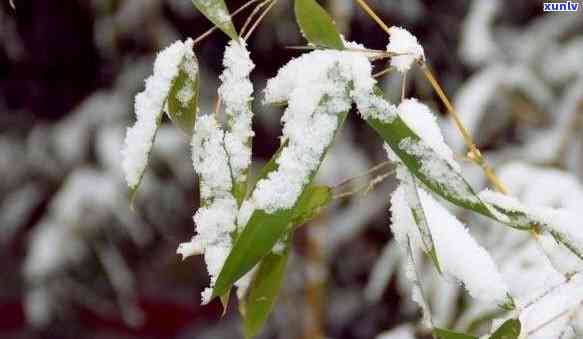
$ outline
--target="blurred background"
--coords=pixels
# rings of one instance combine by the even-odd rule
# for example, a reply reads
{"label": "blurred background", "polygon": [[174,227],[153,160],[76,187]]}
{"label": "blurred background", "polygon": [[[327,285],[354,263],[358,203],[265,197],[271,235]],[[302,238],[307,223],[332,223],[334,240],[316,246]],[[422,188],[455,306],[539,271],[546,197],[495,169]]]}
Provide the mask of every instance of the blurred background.
{"label": "blurred background", "polygon": [[[195,229],[191,218],[199,203],[187,140],[167,122],[160,128],[149,167],[136,202],[135,212],[130,211],[119,157],[126,127],[133,123],[133,96],[144,88],[144,79],[151,74],[155,53],[178,39],[195,38],[212,26],[187,0],[14,0],[15,10],[7,0],[0,1],[0,272],[0,338],[241,338],[236,301],[232,300],[229,313],[221,319],[221,306],[216,302],[200,307],[200,291],[209,284],[202,257],[181,260],[175,253],[178,243],[189,240]],[[372,0],[368,1],[387,24],[404,26],[419,38],[429,62],[481,148],[512,192],[526,202],[576,209],[583,207],[583,17],[580,13],[542,13],[542,1],[463,0],[441,1],[409,0]],[[389,196],[396,185],[390,166],[370,176],[341,185],[344,190],[360,192],[339,200],[298,233],[284,288],[262,338],[423,338],[418,310],[410,301],[410,284],[405,280],[401,260],[390,231]],[[292,1],[280,0],[248,41],[254,63],[255,113],[254,165],[258,168],[277,150],[281,110],[261,105],[266,80],[299,51],[284,48],[304,44],[293,17]],[[561,268],[549,264],[527,237],[470,214],[456,211],[480,243],[491,251],[513,290],[520,294]],[[319,174],[319,182],[334,186],[386,160],[381,141],[356,115],[352,115]],[[476,332],[487,330],[492,308],[469,299],[457,284],[437,278],[429,263],[420,268],[436,321],[441,326]],[[345,37],[375,49],[385,49],[389,37],[350,0],[330,0],[325,3]],[[446,139],[458,155],[468,178],[478,190],[487,186],[481,171],[464,159],[464,145],[421,72],[413,71],[409,76],[407,95],[419,98],[440,115]],[[201,66],[201,109],[208,112],[214,106],[226,37],[217,32],[195,47]],[[399,101],[401,80],[397,74],[388,74],[380,80],[393,103]],[[245,1],[226,1],[232,12]],[[249,10],[234,21],[240,28]]]}

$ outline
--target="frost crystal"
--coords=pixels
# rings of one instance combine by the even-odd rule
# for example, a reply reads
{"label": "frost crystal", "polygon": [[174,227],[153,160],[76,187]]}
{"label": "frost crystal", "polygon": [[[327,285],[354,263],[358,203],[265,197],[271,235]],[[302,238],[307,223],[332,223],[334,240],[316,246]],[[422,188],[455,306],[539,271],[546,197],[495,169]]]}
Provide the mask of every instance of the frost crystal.
{"label": "frost crystal", "polygon": [[253,87],[249,77],[250,73],[254,69],[254,65],[250,58],[244,41],[237,42],[232,40],[226,49],[223,62],[225,69],[220,77],[222,84],[219,89],[219,94],[225,106],[225,111],[228,118],[229,129],[225,136],[225,147],[229,156],[229,161],[233,177],[238,181],[245,181],[245,172],[251,161],[251,154],[250,139],[254,134],[251,127],[252,123],[253,114],[250,107],[252,99]]}
{"label": "frost crystal", "polygon": [[391,58],[391,66],[395,67],[398,71],[403,73],[408,71],[413,63],[417,61],[424,61],[425,57],[423,47],[418,43],[417,38],[405,29],[393,26],[389,29],[390,41],[387,47],[387,51],[393,53],[398,54]]}
{"label": "frost crystal", "polygon": [[232,247],[231,233],[236,230],[237,204],[231,193],[232,184],[227,154],[224,147],[224,133],[213,116],[205,115],[198,117],[192,140],[192,149],[194,169],[200,178],[200,184],[202,207],[198,209],[193,219],[196,225],[196,234],[190,242],[181,244],[176,252],[185,256],[203,253],[208,272],[211,278],[210,287],[203,292],[203,304],[209,303],[212,292],[212,288]]}
{"label": "frost crystal", "polygon": [[146,79],[146,86],[144,91],[136,95],[134,108],[137,120],[133,127],[127,129],[125,144],[122,150],[122,165],[128,185],[132,189],[138,185],[147,164],[149,155],[162,114],[164,105],[170,91],[173,81],[178,75],[185,58],[193,57],[193,41],[189,39],[184,42],[177,41],[158,54],[155,61],[153,75]]}

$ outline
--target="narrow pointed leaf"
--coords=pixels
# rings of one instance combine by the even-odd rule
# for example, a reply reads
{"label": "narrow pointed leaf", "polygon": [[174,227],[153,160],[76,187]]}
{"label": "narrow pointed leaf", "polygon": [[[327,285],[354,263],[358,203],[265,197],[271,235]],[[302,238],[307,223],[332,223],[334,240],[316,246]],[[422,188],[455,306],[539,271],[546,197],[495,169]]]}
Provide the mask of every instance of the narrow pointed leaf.
{"label": "narrow pointed leaf", "polygon": [[297,22],[304,36],[309,42],[318,47],[322,47],[336,49],[344,49],[344,45],[342,40],[330,15],[314,0],[295,0],[295,13]]}
{"label": "narrow pointed leaf", "polygon": [[268,317],[274,305],[282,285],[291,245],[291,241],[288,241],[284,252],[280,254],[276,254],[270,253],[262,260],[245,299],[244,329],[245,333],[245,338],[254,338],[260,331]]}
{"label": "narrow pointed leaf", "polygon": [[521,330],[521,322],[517,319],[510,319],[503,323],[488,339],[516,339],[519,337]]}
{"label": "narrow pointed leaf", "polygon": [[[319,168],[316,168],[309,176],[303,191],[293,208],[285,210],[281,210],[271,214],[261,210],[255,210],[251,216],[249,221],[239,236],[226,260],[214,286],[213,293],[213,298],[222,295],[228,291],[236,281],[249,271],[263,258],[268,255],[275,244],[282,236],[293,224],[293,217],[298,216],[305,215],[305,213],[297,213],[296,208],[300,201],[305,201],[303,196],[313,180]],[[346,119],[348,112],[344,112],[338,118],[338,127],[335,134],[337,134]],[[324,158],[330,146],[324,152],[320,161],[320,165]],[[270,170],[276,170],[277,168],[275,159],[272,164],[275,164]]]}
{"label": "narrow pointed leaf", "polygon": [[292,215],[292,221],[294,225],[302,225],[314,218],[320,213],[321,209],[327,205],[332,199],[332,191],[330,187],[326,186],[317,186],[313,185],[308,187],[300,197]]}
{"label": "narrow pointed leaf", "polygon": [[443,273],[442,272],[437,255],[437,251],[426,216],[425,212],[421,203],[418,191],[415,177],[409,174],[410,177],[408,182],[406,183],[405,188],[410,209],[414,220],[419,230],[425,251],[432,261],[439,273]]}
{"label": "narrow pointed leaf", "polygon": [[199,82],[198,61],[193,54],[191,58],[185,58],[181,64],[178,75],[173,82],[166,104],[166,113],[175,125],[183,131],[190,137],[193,132],[198,108],[199,88]]}
{"label": "narrow pointed leaf", "polygon": [[[178,92],[174,88],[185,87],[181,85],[186,79],[180,80],[182,76],[197,78],[192,69],[197,68],[193,51],[193,40],[188,38],[185,42],[177,41],[159,53],[154,64],[154,72],[146,81],[145,89],[136,95],[134,104],[137,120],[134,125],[127,130],[126,137],[122,151],[123,158],[122,165],[128,184],[130,201],[132,205],[147,166],[157,131],[161,123],[163,112],[169,110],[173,94]],[[184,115],[185,120],[190,120],[193,127],[195,110]],[[197,94],[197,90],[191,94]]]}
{"label": "narrow pointed leaf", "polygon": [[478,337],[465,334],[452,331],[444,329],[436,328],[434,328],[433,333],[434,336],[438,339],[478,339]]}
{"label": "narrow pointed leaf", "polygon": [[[425,185],[440,196],[456,205],[473,210],[481,214],[492,217],[492,213],[488,208],[477,196],[473,190],[462,176],[445,160],[440,157],[413,132],[400,117],[397,117],[389,122],[384,122],[370,117],[367,122],[383,139],[399,157],[409,170],[413,174]],[[414,143],[421,149],[423,153],[413,154],[403,146],[406,143]],[[446,174],[447,176],[438,177],[432,174],[428,168],[429,164],[440,168],[440,174]]]}
{"label": "narrow pointed leaf", "polygon": [[231,17],[224,0],[192,0],[195,7],[209,20],[216,26],[220,29],[228,36],[233,40],[238,40],[238,35],[232,22]]}

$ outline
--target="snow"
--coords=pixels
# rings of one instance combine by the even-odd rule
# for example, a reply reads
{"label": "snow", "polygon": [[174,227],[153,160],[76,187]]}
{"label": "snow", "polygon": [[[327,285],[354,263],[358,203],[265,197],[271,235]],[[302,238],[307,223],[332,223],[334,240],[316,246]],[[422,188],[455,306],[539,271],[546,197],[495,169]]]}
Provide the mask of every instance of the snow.
{"label": "snow", "polygon": [[225,146],[229,156],[229,161],[231,168],[233,177],[238,181],[245,181],[245,173],[251,162],[251,153],[250,140],[254,135],[252,128],[252,122],[253,114],[251,110],[251,106],[253,86],[249,78],[250,73],[255,67],[250,58],[244,41],[237,42],[231,41],[225,51],[223,63],[225,68],[220,77],[222,83],[218,91],[222,101],[225,105],[225,111],[227,115],[229,128],[225,136]]}
{"label": "snow", "polygon": [[405,324],[388,331],[382,333],[377,336],[376,339],[416,339],[415,332],[415,327],[409,324]]}
{"label": "snow", "polygon": [[[507,300],[508,289],[494,262],[487,251],[476,242],[468,232],[464,225],[422,189],[418,188],[420,198],[431,232],[435,245],[438,259],[444,273],[455,278],[464,284],[470,295],[479,300],[504,304]],[[420,247],[422,243],[411,211],[407,203],[405,188],[401,185],[394,193],[391,201],[392,223],[391,227],[399,244],[403,245],[406,238],[410,237],[414,247]]]}
{"label": "snow", "polygon": [[[536,291],[540,295],[546,294],[544,298],[540,298],[528,307],[522,310],[520,317],[524,334],[529,333],[528,338],[533,339],[562,338],[573,338],[577,336],[561,336],[564,330],[572,331],[569,327],[570,324],[575,324],[574,320],[576,316],[580,317],[582,312],[583,292],[583,277],[580,274],[573,276],[571,280],[562,284],[558,288],[551,290],[546,286],[542,291]],[[525,299],[525,303],[531,300]]]}
{"label": "snow", "polygon": [[201,198],[205,201],[212,198],[229,196],[231,193],[232,184],[227,154],[224,148],[224,132],[220,127],[216,119],[213,115],[200,115],[197,119],[196,125],[191,144],[192,148],[192,158],[195,171],[201,178]]}
{"label": "snow", "polygon": [[[583,230],[583,217],[579,210],[563,208],[551,208],[543,206],[537,206],[525,205],[515,198],[488,190],[483,190],[479,195],[484,201],[507,211],[524,213],[527,216],[520,222],[529,224],[535,224],[543,229],[541,230],[551,233],[555,239],[559,241],[569,248],[572,252],[583,259]],[[541,194],[549,194],[542,191]]]}
{"label": "snow", "polygon": [[232,247],[231,235],[236,229],[237,204],[231,193],[232,185],[228,159],[224,146],[224,134],[213,115],[200,115],[197,120],[192,140],[193,167],[200,178],[200,187],[202,203],[202,207],[198,209],[193,218],[196,226],[196,234],[189,242],[180,244],[176,252],[185,257],[203,252],[208,272],[210,276],[210,287],[202,291],[202,304],[208,303],[212,294],[212,288]]}
{"label": "snow", "polygon": [[415,140],[410,137],[405,137],[399,144],[399,148],[418,159],[421,165],[419,169],[429,180],[433,181],[435,185],[446,188],[443,193],[457,199],[462,199],[470,203],[478,203],[479,201],[466,183],[456,171],[449,166],[447,160],[435,156],[436,152],[422,140]]}
{"label": "snow", "polygon": [[391,57],[391,66],[396,68],[400,72],[404,73],[408,71],[414,62],[419,61],[424,61],[425,57],[423,47],[418,43],[417,38],[405,29],[394,26],[389,29],[390,41],[387,47],[387,51],[392,53],[399,54]]}
{"label": "snow", "polygon": [[[373,93],[376,82],[372,76],[372,67],[366,56],[358,52],[344,51],[318,50],[303,55],[291,61],[280,70],[275,78],[269,80],[265,92],[265,103],[287,102],[288,106],[282,117],[283,126],[283,140],[288,140],[288,145],[283,150],[277,161],[278,169],[259,182],[253,196],[257,207],[270,213],[292,207],[312,174],[318,167],[325,151],[331,142],[338,127],[338,115],[349,110],[353,99],[364,118],[373,117],[383,121],[392,120],[396,115],[395,107]],[[348,90],[350,83],[352,90]]]}
{"label": "snow", "polygon": [[187,56],[192,55],[193,40],[189,39],[184,42],[177,41],[159,53],[156,58],[154,65],[154,73],[145,82],[145,90],[136,95],[134,107],[137,120],[133,127],[127,128],[125,143],[122,152],[123,159],[122,164],[128,186],[133,189],[137,186],[144,172],[163,110],[164,105],[174,79],[178,76],[181,65]]}
{"label": "snow", "polygon": [[428,106],[420,102],[416,98],[403,100],[398,107],[398,112],[399,116],[414,133],[418,136],[432,149],[442,158],[448,162],[456,171],[461,172],[459,164],[455,161],[453,152],[449,146],[444,142],[444,138],[439,127],[435,116],[430,110]]}

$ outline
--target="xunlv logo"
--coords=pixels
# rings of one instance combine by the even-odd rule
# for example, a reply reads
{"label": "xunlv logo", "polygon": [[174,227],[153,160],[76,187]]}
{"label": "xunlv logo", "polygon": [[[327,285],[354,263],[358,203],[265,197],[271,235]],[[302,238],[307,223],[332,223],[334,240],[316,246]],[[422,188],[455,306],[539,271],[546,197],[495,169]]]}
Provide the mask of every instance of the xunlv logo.
{"label": "xunlv logo", "polygon": [[575,2],[568,1],[564,2],[547,2],[543,3],[543,10],[546,12],[573,12],[578,11],[579,7],[579,3]]}

